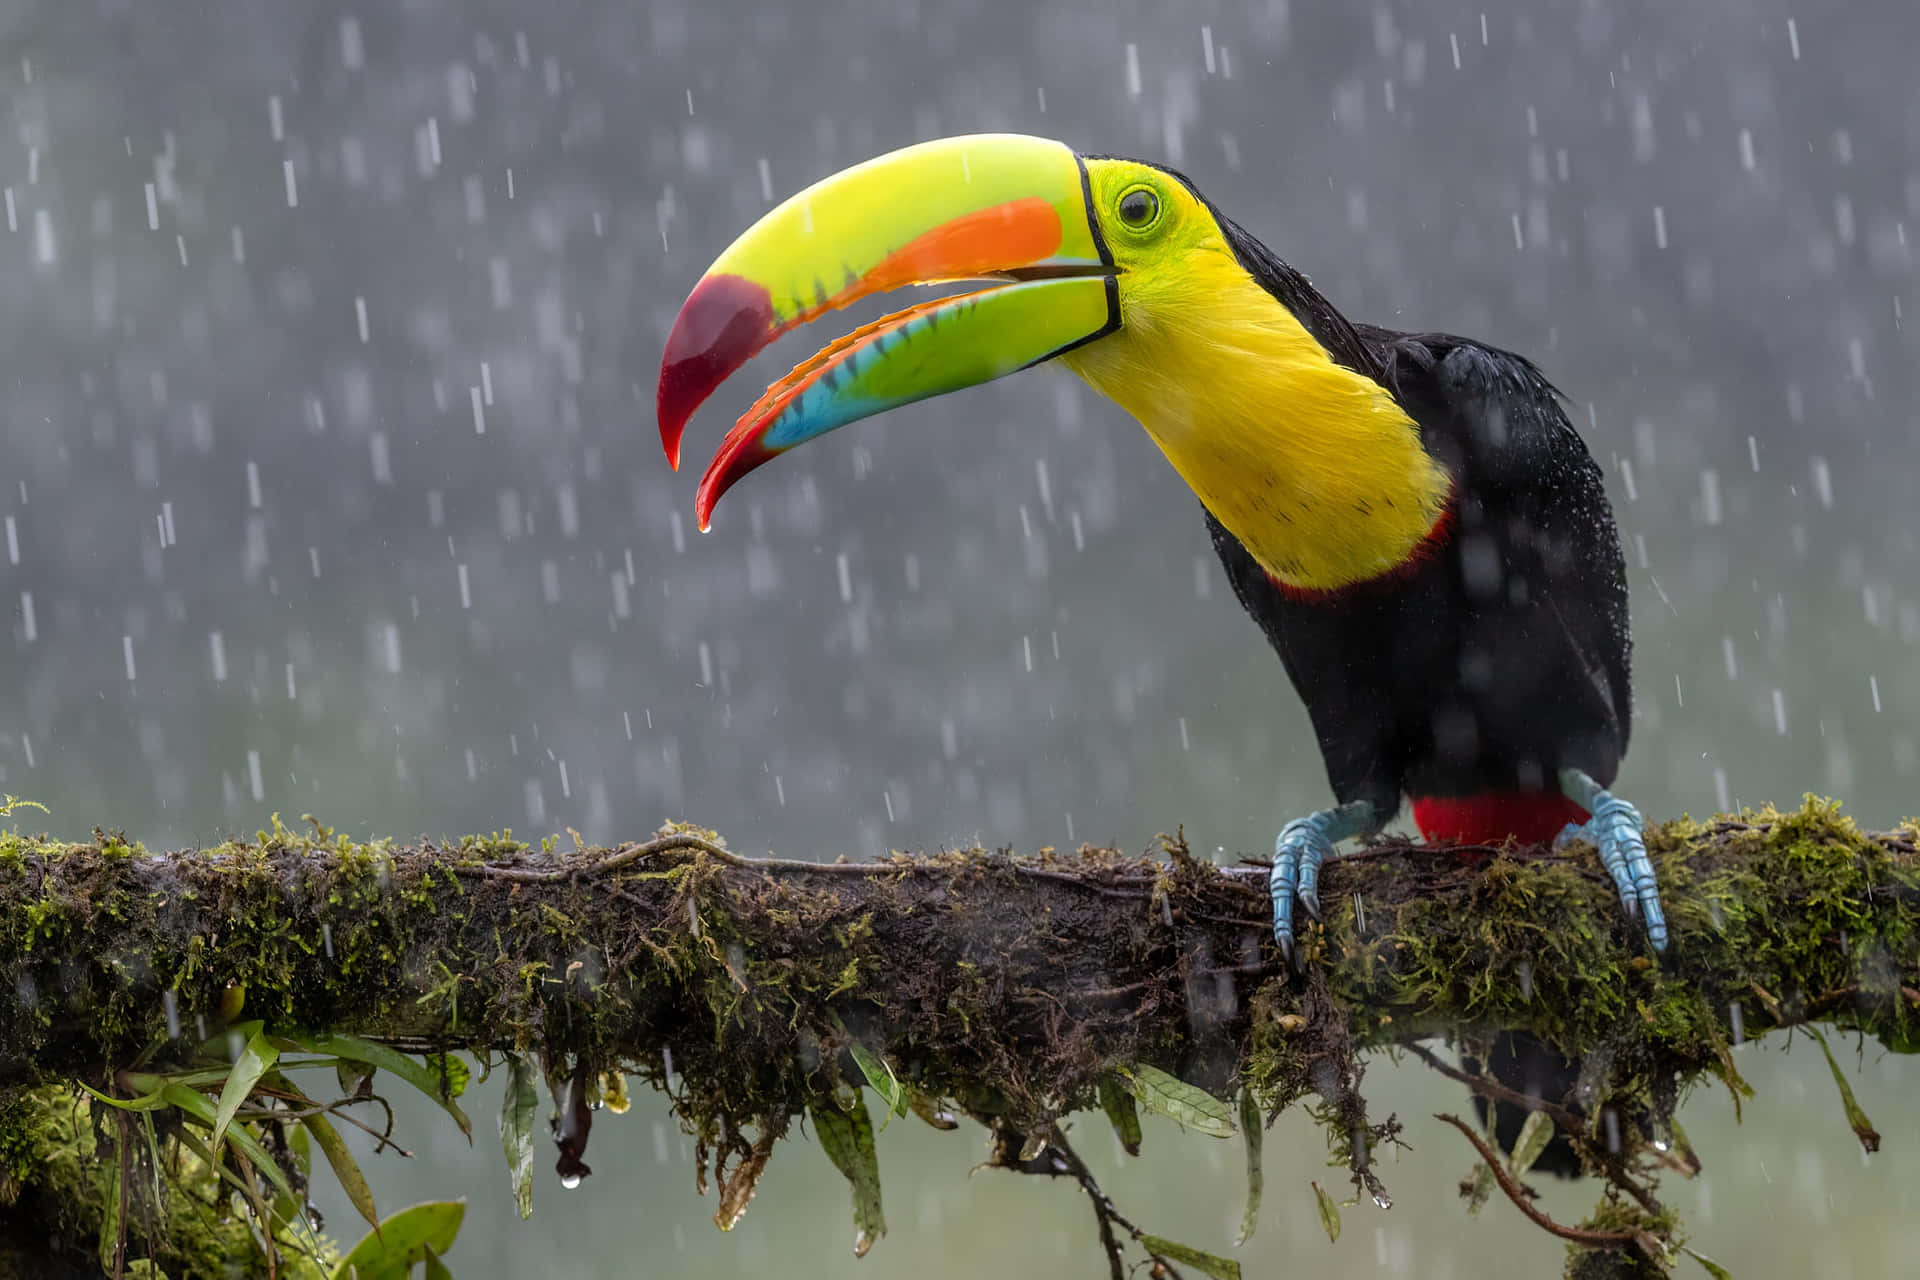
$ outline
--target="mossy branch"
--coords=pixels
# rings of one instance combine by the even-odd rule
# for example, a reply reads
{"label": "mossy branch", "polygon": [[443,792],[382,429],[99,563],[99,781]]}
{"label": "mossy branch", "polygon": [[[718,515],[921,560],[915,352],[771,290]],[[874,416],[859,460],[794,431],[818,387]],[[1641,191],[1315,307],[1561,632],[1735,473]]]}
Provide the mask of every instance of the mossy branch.
{"label": "mossy branch", "polygon": [[[142,1058],[150,1071],[236,1014],[281,1028],[358,1035],[409,1050],[533,1053],[562,1082],[623,1070],[666,1090],[735,1213],[788,1121],[871,1079],[888,1101],[932,1116],[945,1099],[989,1124],[1010,1165],[1029,1165],[1062,1115],[1099,1106],[1119,1067],[1148,1066],[1225,1098],[1244,1085],[1270,1117],[1310,1094],[1360,1188],[1381,1197],[1370,1150],[1398,1128],[1368,1116],[1358,1088],[1364,1050],[1445,1035],[1472,1049],[1501,1032],[1524,1032],[1598,1069],[1602,1094],[1659,1126],[1686,1085],[1707,1076],[1742,1090],[1727,1049],[1741,1038],[1819,1020],[1908,1053],[1920,1048],[1920,861],[1913,830],[1864,834],[1831,805],[1810,802],[1799,812],[1669,824],[1649,835],[1675,939],[1657,961],[1625,920],[1592,851],[1435,850],[1393,841],[1336,861],[1323,874],[1324,926],[1305,931],[1306,976],[1286,975],[1271,950],[1263,868],[1199,862],[1175,839],[1149,857],[1091,848],[1021,857],[982,849],[833,865],[739,858],[710,833],[676,826],[643,844],[558,851],[498,837],[451,843],[354,842],[316,825],[211,848],[155,855],[103,831],[84,844],[0,834],[0,1105],[36,1086],[79,1081],[111,1092],[117,1071]],[[1571,1133],[1592,1169],[1629,1194],[1589,1227],[1670,1245],[1676,1231],[1650,1194],[1656,1135],[1631,1131],[1620,1151]],[[17,1199],[36,1174],[19,1131],[0,1132],[0,1195]],[[574,1145],[561,1155],[578,1172],[587,1109],[574,1089]],[[1580,1122],[1562,1098],[1544,1101],[1568,1128]]]}

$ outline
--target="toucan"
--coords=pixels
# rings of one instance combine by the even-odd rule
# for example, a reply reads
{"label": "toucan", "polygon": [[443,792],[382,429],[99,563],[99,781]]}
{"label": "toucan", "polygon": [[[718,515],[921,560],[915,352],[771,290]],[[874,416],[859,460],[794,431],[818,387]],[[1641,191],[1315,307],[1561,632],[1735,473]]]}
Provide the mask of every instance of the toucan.
{"label": "toucan", "polygon": [[1200,500],[1214,547],[1240,602],[1265,632],[1311,717],[1336,803],[1281,827],[1270,877],[1274,935],[1282,955],[1296,961],[1295,903],[1317,917],[1320,866],[1343,840],[1375,834],[1407,804],[1429,842],[1479,845],[1586,838],[1656,952],[1669,936],[1638,810],[1610,791],[1628,742],[1631,718],[1629,601],[1619,537],[1600,471],[1543,373],[1525,357],[1454,334],[1402,332],[1347,320],[1305,277],[1230,219],[1179,172],[1137,160],[1080,153],[1050,138],[988,133],[917,143],[824,178],[771,210],[727,248],[694,286],[669,330],[656,401],[663,447],[676,469],[687,420],[720,383],[778,336],[857,299],[911,284],[969,282],[970,289],[910,306],[836,340],[770,387],[731,428],[697,487],[696,514],[702,530],[725,490],[772,457],[846,423],[1056,360],[1135,417]]}

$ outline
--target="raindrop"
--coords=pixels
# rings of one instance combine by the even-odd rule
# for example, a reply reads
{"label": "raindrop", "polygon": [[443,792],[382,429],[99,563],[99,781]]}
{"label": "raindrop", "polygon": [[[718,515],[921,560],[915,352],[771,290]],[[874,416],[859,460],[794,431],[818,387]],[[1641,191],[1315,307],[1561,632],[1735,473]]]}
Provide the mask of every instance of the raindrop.
{"label": "raindrop", "polygon": [[1127,89],[1129,97],[1136,98],[1140,96],[1142,91],[1142,82],[1138,46],[1133,42],[1128,42],[1125,48]]}
{"label": "raindrop", "polygon": [[181,1030],[175,990],[169,989],[161,992],[161,1001],[167,1027],[167,1036],[169,1040],[178,1039]]}
{"label": "raindrop", "polygon": [[1823,508],[1831,509],[1833,505],[1833,493],[1830,469],[1827,460],[1823,457],[1816,455],[1810,459],[1811,476],[1818,500]]}
{"label": "raindrop", "polygon": [[1530,960],[1521,959],[1516,966],[1516,977],[1523,1000],[1528,1002],[1532,1000],[1534,991],[1533,972]]}
{"label": "raindrop", "polygon": [[296,174],[293,160],[289,158],[283,161],[283,171],[286,199],[288,207],[293,208],[298,207],[298,196]]}
{"label": "raindrop", "polygon": [[1742,1004],[1737,1001],[1731,1004],[1729,1008],[1732,1042],[1735,1046],[1745,1042],[1744,1028],[1744,1013]]}
{"label": "raindrop", "polygon": [[570,1172],[561,1176],[559,1180],[562,1187],[569,1190],[578,1188],[581,1184],[582,1179],[579,1174]]}
{"label": "raindrop", "polygon": [[334,956],[333,938],[332,940],[330,923],[322,922],[323,951],[327,958],[331,960]]}

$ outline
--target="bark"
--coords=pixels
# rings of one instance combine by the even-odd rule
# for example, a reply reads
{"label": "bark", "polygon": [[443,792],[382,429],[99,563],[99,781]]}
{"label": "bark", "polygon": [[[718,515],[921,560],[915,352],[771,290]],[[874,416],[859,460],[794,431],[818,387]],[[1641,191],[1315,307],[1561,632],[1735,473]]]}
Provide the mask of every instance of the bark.
{"label": "bark", "polygon": [[[144,1053],[155,1070],[233,1018],[378,1039],[404,1049],[537,1053],[551,1075],[586,1080],[619,1069],[664,1089],[723,1182],[764,1165],[769,1133],[863,1077],[849,1046],[879,1054],[916,1101],[951,1100],[1008,1139],[1053,1133],[1062,1114],[1096,1105],[1118,1067],[1154,1066],[1224,1098],[1245,1085],[1269,1117],[1313,1093],[1360,1186],[1376,1188],[1370,1150],[1397,1126],[1367,1113],[1359,1087],[1365,1050],[1445,1035],[1471,1050],[1501,1033],[1528,1033],[1576,1060],[1641,1126],[1611,1153],[1576,1132],[1593,1112],[1552,1098],[1568,1135],[1638,1217],[1600,1226],[1671,1240],[1674,1228],[1652,1196],[1653,1138],[1682,1092],[1703,1078],[1741,1087],[1726,1049],[1738,1039],[1818,1020],[1910,1053],[1920,1047],[1920,863],[1913,830],[1864,834],[1830,805],[1663,827],[1650,840],[1675,940],[1658,958],[1625,918],[1591,850],[1432,849],[1393,841],[1331,863],[1322,877],[1325,924],[1303,932],[1304,975],[1285,973],[1272,951],[1263,867],[1199,862],[1174,838],[1147,857],[1094,848],[1024,857],[984,849],[831,864],[743,859],[691,827],[618,848],[532,848],[498,837],[445,844],[357,843],[323,829],[156,855],[105,832],[82,844],[0,835],[0,1154],[10,1149],[6,1105],[33,1087],[81,1081],[112,1092],[116,1071]],[[20,1158],[0,1178],[0,1201],[28,1203],[34,1162]]]}

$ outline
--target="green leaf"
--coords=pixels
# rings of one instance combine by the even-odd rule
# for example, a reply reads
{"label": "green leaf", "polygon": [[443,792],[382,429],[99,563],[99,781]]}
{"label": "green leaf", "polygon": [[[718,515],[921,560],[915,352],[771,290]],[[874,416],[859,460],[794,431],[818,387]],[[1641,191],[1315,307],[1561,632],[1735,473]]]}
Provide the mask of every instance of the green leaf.
{"label": "green leaf", "polygon": [[508,1079],[500,1120],[502,1144],[515,1200],[523,1220],[531,1216],[533,1191],[533,1134],[538,1107],[537,1074],[532,1064],[522,1055],[507,1052]]}
{"label": "green leaf", "polygon": [[414,1264],[446,1252],[453,1244],[463,1221],[466,1204],[464,1200],[420,1203],[398,1211],[380,1223],[341,1259],[333,1274],[334,1280],[405,1280]]}
{"label": "green leaf", "polygon": [[[265,1175],[279,1193],[291,1195],[292,1189],[283,1171],[245,1125],[228,1128],[225,1141]],[[176,1083],[170,1083],[163,1088],[163,1096],[168,1103],[212,1129],[217,1121],[214,1104],[201,1093]],[[217,1154],[219,1147],[209,1144],[210,1153]]]}
{"label": "green leaf", "polygon": [[450,1053],[427,1055],[425,1062],[426,1068],[445,1084],[446,1097],[455,1098],[462,1096],[467,1089],[471,1076],[470,1070],[462,1058]]}
{"label": "green leaf", "polygon": [[1150,1253],[1167,1260],[1196,1268],[1215,1280],[1241,1280],[1241,1269],[1238,1262],[1202,1251],[1167,1239],[1142,1233],[1140,1242]]}
{"label": "green leaf", "polygon": [[1173,1120],[1185,1128],[1211,1136],[1225,1138],[1233,1136],[1235,1128],[1231,1113],[1227,1105],[1207,1092],[1157,1068],[1144,1064],[1117,1068],[1133,1096],[1148,1109]]}
{"label": "green leaf", "polygon": [[326,1116],[315,1114],[303,1118],[302,1123],[326,1157],[350,1202],[369,1223],[378,1226],[380,1217],[366,1180],[345,1144]]}
{"label": "green leaf", "polygon": [[1133,1096],[1127,1089],[1126,1083],[1114,1074],[1102,1076],[1098,1084],[1099,1100],[1114,1129],[1117,1138],[1128,1155],[1138,1157],[1142,1138],[1141,1126]]}
{"label": "green leaf", "polygon": [[1482,1160],[1475,1163],[1467,1199],[1467,1211],[1470,1216],[1477,1216],[1489,1201],[1495,1183],[1491,1166]]}
{"label": "green leaf", "polygon": [[1245,1143],[1247,1167],[1247,1197],[1240,1228],[1235,1240],[1236,1247],[1244,1245],[1255,1233],[1263,1190],[1262,1149],[1264,1130],[1258,1105],[1250,1089],[1242,1088],[1240,1100],[1240,1127]]}
{"label": "green leaf", "polygon": [[1317,1199],[1317,1204],[1320,1220],[1329,1237],[1330,1242],[1337,1242],[1341,1229],[1341,1217],[1339,1207],[1330,1195],[1322,1188],[1318,1182],[1314,1180],[1311,1184]]}
{"label": "green leaf", "polygon": [[471,1125],[469,1119],[448,1093],[443,1092],[439,1073],[421,1062],[379,1043],[340,1033],[293,1033],[280,1037],[309,1052],[338,1056],[389,1072],[434,1101],[453,1118],[471,1142]]}
{"label": "green leaf", "polygon": [[304,1127],[296,1126],[288,1136],[288,1147],[293,1156],[297,1172],[305,1179],[310,1173],[312,1164],[310,1135]]}
{"label": "green leaf", "polygon": [[1716,1280],[1732,1280],[1732,1274],[1728,1269],[1690,1247],[1682,1245],[1680,1250],[1695,1260]]}
{"label": "green leaf", "polygon": [[881,1200],[881,1185],[874,1142],[874,1133],[863,1098],[856,1094],[849,1110],[843,1112],[824,1104],[809,1107],[822,1148],[852,1186],[855,1233],[854,1250],[856,1257],[864,1257],[876,1239],[886,1233]]}
{"label": "green leaf", "polygon": [[[883,1057],[874,1053],[856,1040],[849,1043],[849,1052],[873,1088],[887,1102],[889,1115],[896,1114],[904,1117],[907,1112],[905,1091],[891,1067]],[[887,1121],[882,1121],[882,1129]]]}
{"label": "green leaf", "polygon": [[1523,1177],[1534,1164],[1549,1144],[1553,1135],[1553,1127],[1549,1118],[1543,1111],[1533,1110],[1527,1115],[1510,1156],[1510,1171],[1516,1178]]}
{"label": "green leaf", "polygon": [[259,1079],[279,1058],[279,1050],[269,1043],[260,1031],[255,1031],[232,1066],[221,1093],[209,1145],[216,1149],[222,1144],[235,1113],[251,1094]]}
{"label": "green leaf", "polygon": [[164,1096],[164,1085],[148,1093],[133,1099],[116,1099],[91,1087],[83,1081],[76,1081],[82,1088],[96,1099],[114,1108],[126,1111],[143,1112],[164,1108],[169,1105]]}
{"label": "green leaf", "polygon": [[119,1150],[120,1140],[116,1137],[114,1158],[102,1162],[104,1176],[101,1205],[103,1215],[98,1236],[98,1258],[103,1272],[110,1276],[118,1274],[116,1265],[125,1234],[123,1204],[127,1191],[120,1176],[122,1155]]}
{"label": "green leaf", "polygon": [[1848,1082],[1833,1055],[1823,1034],[1817,1028],[1804,1028],[1820,1045],[1840,1095],[1847,1121],[1866,1152],[1871,1154],[1879,1150],[1881,1137],[1859,1105]]}
{"label": "green leaf", "polygon": [[370,1081],[374,1073],[362,1063],[339,1059],[334,1059],[336,1078],[343,1098],[350,1099],[357,1098],[364,1082]]}

